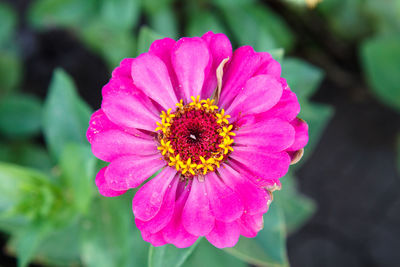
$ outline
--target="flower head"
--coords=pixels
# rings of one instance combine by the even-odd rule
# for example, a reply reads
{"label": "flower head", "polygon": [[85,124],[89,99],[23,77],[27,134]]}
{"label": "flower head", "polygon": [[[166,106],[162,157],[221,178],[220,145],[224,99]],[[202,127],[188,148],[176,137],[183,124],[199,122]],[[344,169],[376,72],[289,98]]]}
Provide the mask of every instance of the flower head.
{"label": "flower head", "polygon": [[240,236],[253,237],[263,228],[263,214],[267,212],[273,190],[281,188],[279,179],[287,173],[291,161],[298,161],[308,140],[307,124],[296,117],[300,109],[296,96],[281,77],[280,65],[267,52],[256,52],[249,46],[240,47],[234,53],[226,35],[209,32],[201,37],[183,38],[177,41],[167,38],[155,41],[147,52],[136,58],[125,59],[113,72],[112,77],[102,91],[103,99],[101,108],[92,115],[87,136],[96,157],[111,163],[97,174],[96,183],[102,195],[111,197],[121,195],[131,188],[137,187],[155,173],[160,172],[139,189],[132,202],[136,225],[141,231],[143,238],[155,246],[171,243],[178,247],[190,247],[200,236],[204,236],[214,245],[220,248],[234,246]]}

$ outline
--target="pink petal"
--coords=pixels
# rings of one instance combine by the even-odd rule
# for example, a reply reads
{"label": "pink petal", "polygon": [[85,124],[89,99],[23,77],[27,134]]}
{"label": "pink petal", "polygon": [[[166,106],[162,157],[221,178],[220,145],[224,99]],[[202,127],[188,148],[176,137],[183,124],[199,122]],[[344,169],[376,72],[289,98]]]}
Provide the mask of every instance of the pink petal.
{"label": "pink petal", "polygon": [[306,122],[300,119],[296,118],[291,123],[293,126],[295,130],[295,138],[294,142],[288,150],[289,151],[296,151],[304,147],[305,147],[308,142],[308,126]]}
{"label": "pink petal", "polygon": [[164,239],[169,243],[173,244],[179,248],[183,248],[191,246],[198,238],[198,236],[195,236],[187,232],[182,223],[182,212],[189,194],[189,188],[183,190],[182,194],[179,197],[175,204],[175,207],[172,219],[170,221],[166,227],[162,231]]}
{"label": "pink petal", "polygon": [[224,76],[222,89],[219,106],[225,109],[229,106],[232,101],[238,94],[241,91],[248,79],[250,79],[258,68],[261,61],[261,57],[255,52],[251,46],[244,46],[240,47],[234,51],[232,58]]}
{"label": "pink petal", "polygon": [[107,169],[107,167],[103,167],[98,173],[96,176],[95,182],[100,194],[106,197],[113,197],[121,195],[125,193],[126,191],[127,190],[118,191],[111,189],[108,184],[107,184],[105,179],[104,174]]}
{"label": "pink petal", "polygon": [[292,92],[289,90],[283,90],[282,96],[278,103],[266,112],[262,114],[259,115],[261,119],[268,118],[274,118],[278,117],[289,122],[296,118],[297,115],[300,111],[300,105],[297,98],[296,94]]}
{"label": "pink petal", "polygon": [[158,57],[150,53],[145,53],[134,59],[132,63],[132,75],[133,83],[147,95],[159,104],[166,110],[169,108],[173,108],[178,101],[177,100],[175,93],[173,89],[167,68],[163,61]]}
{"label": "pink petal", "polygon": [[112,73],[112,77],[119,78],[126,78],[132,80],[131,73],[131,68],[134,58],[125,58],[120,62],[120,66],[116,67]]}
{"label": "pink petal", "polygon": [[234,121],[234,119],[239,116],[244,116],[249,114],[260,113],[267,111],[276,104],[277,104],[282,95],[283,90],[280,81],[272,76],[268,75],[259,75],[252,78],[247,81],[244,88],[237,96],[233,101],[231,105],[227,108],[226,113],[230,115]]}
{"label": "pink petal", "polygon": [[289,155],[285,152],[267,153],[261,149],[261,150],[245,147],[236,146],[230,157],[240,163],[242,171],[246,174],[247,173],[251,174],[256,179],[268,180],[271,179],[277,179],[284,176],[287,172],[290,164],[290,159]]}
{"label": "pink petal", "polygon": [[159,113],[151,102],[143,92],[135,88],[131,80],[120,78],[112,78],[108,84],[103,87],[103,94],[102,109],[107,115],[109,119],[118,125],[125,128],[137,128],[152,131],[157,127],[156,121],[159,121]]}
{"label": "pink petal", "polygon": [[263,212],[259,214],[251,215],[247,214],[243,214],[241,218],[238,221],[240,228],[240,234],[246,237],[250,238],[254,238],[260,230],[262,230],[264,226],[263,216]]}
{"label": "pink petal", "polygon": [[207,235],[206,234],[206,239],[212,244],[216,247],[219,248],[233,247],[237,242],[239,238],[240,234],[240,228],[238,222],[234,221],[229,223],[219,222],[221,221],[216,221],[215,226],[211,232]]}
{"label": "pink petal", "polygon": [[162,229],[169,223],[173,215],[175,204],[176,189],[179,181],[179,179],[173,179],[173,180],[166,191],[161,207],[159,211],[153,218],[148,221],[141,221],[140,219],[136,218],[135,222],[137,227],[142,231],[153,233],[159,232]]}
{"label": "pink petal", "polygon": [[200,95],[203,85],[205,76],[205,72],[210,60],[210,54],[206,43],[200,38],[195,37],[191,38],[183,38],[176,42],[172,56],[172,64],[174,67],[178,80],[180,89],[181,88],[185,96],[184,100],[186,103],[191,102],[190,97]]}
{"label": "pink petal", "polygon": [[176,42],[176,41],[170,38],[162,38],[164,39],[157,40],[152,43],[149,49],[149,53],[151,53],[157,56],[163,61],[167,68],[171,81],[173,87],[176,95],[178,99],[181,99],[183,96],[182,92],[179,89],[176,75],[172,65],[171,59],[171,55]]}
{"label": "pink petal", "polygon": [[208,48],[211,54],[212,62],[205,80],[202,91],[201,95],[202,99],[210,98],[217,86],[216,70],[224,58],[232,58],[232,47],[230,42],[226,35],[221,33],[215,34],[213,32],[209,31],[202,36],[202,39],[208,44]]}
{"label": "pink petal", "polygon": [[279,62],[273,59],[271,55],[269,53],[265,52],[260,52],[257,54],[261,56],[261,63],[259,68],[256,72],[255,75],[268,74],[278,78],[281,76],[281,66]]}
{"label": "pink petal", "polygon": [[174,179],[176,175],[176,171],[172,168],[166,167],[154,178],[149,181],[138,190],[133,199],[132,203],[132,207],[135,217],[143,221],[148,221],[155,217],[160,210],[164,197],[165,193],[169,187],[170,184],[173,178]]}
{"label": "pink petal", "polygon": [[125,156],[118,158],[110,163],[107,170],[105,174],[106,179],[109,186],[115,190],[125,190],[137,187],[143,182],[150,177],[164,166],[165,166],[165,162],[159,154],[155,154],[150,156],[135,155]]}
{"label": "pink petal", "polygon": [[293,144],[295,136],[295,131],[292,125],[288,122],[277,118],[278,119],[271,119],[263,121],[258,123],[252,124],[247,124],[241,128],[236,131],[236,135],[234,138],[235,144],[246,146],[254,146],[267,151],[272,152],[278,152],[284,150]]}
{"label": "pink petal", "polygon": [[219,168],[218,170],[222,179],[224,183],[237,192],[238,196],[239,195],[244,207],[244,213],[248,214],[252,214],[265,213],[268,208],[267,203],[270,199],[270,195],[265,190],[258,187],[247,179],[242,176],[237,172],[227,165],[224,164],[223,167]]}
{"label": "pink petal", "polygon": [[157,247],[165,245],[166,243],[161,232],[153,233],[152,233],[145,231],[141,231],[141,233],[143,240],[150,243],[155,247]]}
{"label": "pink petal", "polygon": [[231,222],[235,220],[241,216],[244,210],[243,205],[238,194],[221,181],[221,180],[214,172],[210,172],[205,178],[206,190],[207,188],[207,194],[212,212],[216,220],[227,222]]}
{"label": "pink petal", "polygon": [[110,162],[119,157],[127,155],[150,155],[158,153],[156,142],[153,140],[141,138],[135,136],[126,132],[119,130],[112,129],[104,132],[98,132],[92,140],[92,151],[95,156],[100,159],[105,161]]}
{"label": "pink petal", "polygon": [[205,185],[205,182],[199,182],[197,178],[194,178],[192,184],[190,191],[189,196],[183,209],[182,216],[182,222],[185,229],[191,234],[197,236],[202,236],[207,234],[211,231],[214,226],[214,216],[212,215]]}
{"label": "pink petal", "polygon": [[109,120],[101,109],[99,109],[92,114],[89,122],[89,126],[86,135],[88,142],[92,144],[93,140],[98,133],[106,131],[112,129],[120,129],[120,128]]}

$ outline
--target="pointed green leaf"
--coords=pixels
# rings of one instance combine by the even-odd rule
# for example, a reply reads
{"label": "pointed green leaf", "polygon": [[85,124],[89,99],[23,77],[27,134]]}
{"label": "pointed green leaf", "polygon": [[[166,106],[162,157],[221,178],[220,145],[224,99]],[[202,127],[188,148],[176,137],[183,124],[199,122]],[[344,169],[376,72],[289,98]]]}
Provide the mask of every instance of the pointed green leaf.
{"label": "pointed green leaf", "polygon": [[13,36],[14,33],[17,25],[17,18],[16,13],[9,5],[4,3],[0,3],[0,47],[8,43]]}
{"label": "pointed green leaf", "polygon": [[134,219],[131,209],[132,192],[128,192],[123,196],[111,198],[98,197],[93,203],[90,213],[83,223],[84,229],[82,233],[81,242],[82,260],[85,266],[106,267],[112,266],[129,267],[141,267],[147,265],[147,253],[148,247],[141,237],[139,232],[135,226]]}
{"label": "pointed green leaf", "polygon": [[137,54],[138,55],[142,53],[144,53],[148,51],[151,44],[153,42],[158,39],[164,38],[163,37],[163,36],[155,32],[148,27],[144,26],[140,29],[138,37]]}
{"label": "pointed green leaf", "polygon": [[400,112],[400,89],[399,91],[400,77],[398,71],[400,64],[400,37],[396,36],[390,36],[388,37],[379,37],[365,41],[361,48],[361,57],[366,78],[370,85],[372,91],[383,103]]}
{"label": "pointed green leaf", "polygon": [[178,25],[177,16],[174,12],[174,9],[170,7],[165,7],[165,8],[157,10],[149,16],[149,24],[152,29],[157,32],[163,35],[163,36],[167,36],[171,38],[175,38],[178,37]]}
{"label": "pointed green leaf", "polygon": [[297,187],[296,182],[294,175],[289,172],[285,177],[281,179],[282,185],[282,189],[274,194],[274,202],[280,206],[283,212],[288,232],[293,232],[300,228],[314,213],[316,209],[316,205],[314,201],[306,196],[301,194],[297,191]]}
{"label": "pointed green leaf", "polygon": [[77,94],[75,86],[70,76],[61,69],[57,69],[54,74],[50,84],[48,95],[45,102],[43,118],[44,132],[46,142],[50,151],[55,158],[59,158],[65,145],[72,142],[74,143],[87,144],[87,142],[85,134],[87,129],[91,111],[87,104],[82,101]]}
{"label": "pointed green leaf", "polygon": [[0,50],[0,98],[4,94],[9,92],[15,89],[20,81],[22,69],[20,59],[15,51]]}
{"label": "pointed green leaf", "polygon": [[75,208],[82,213],[86,213],[90,206],[93,195],[96,159],[94,158],[89,146],[74,144],[67,144],[64,148],[60,159],[61,177],[66,193],[71,200]]}
{"label": "pointed green leaf", "polygon": [[312,96],[318,88],[322,80],[324,75],[322,70],[302,60],[293,58],[288,58],[282,61],[282,76],[286,79],[288,84],[292,91],[294,91],[299,99],[305,100]]}
{"label": "pointed green leaf", "polygon": [[42,114],[42,110],[40,101],[35,97],[24,94],[25,95],[11,95],[0,99],[0,133],[10,138],[24,138],[33,136],[39,133],[41,125]]}
{"label": "pointed green leaf", "polygon": [[181,249],[169,244],[160,247],[156,247],[150,246],[149,254],[148,267],[161,267],[163,266],[178,267],[182,266],[187,259],[195,249],[201,239],[198,239],[196,243],[189,247]]}
{"label": "pointed green leaf", "polygon": [[186,32],[188,36],[201,36],[205,33],[209,31],[213,31],[215,33],[223,33],[228,34],[226,29],[215,14],[207,10],[199,11],[197,8],[193,10],[186,28]]}
{"label": "pointed green leaf", "polygon": [[268,211],[264,216],[264,229],[260,231],[255,238],[246,238],[241,236],[238,243],[232,248],[226,248],[225,251],[235,256],[244,261],[258,266],[279,267],[287,266],[289,265],[286,252],[286,235],[285,222],[281,208],[276,203],[272,203]]}
{"label": "pointed green leaf", "polygon": [[221,266],[238,267],[244,267],[248,266],[246,263],[227,253],[224,253],[224,251],[213,246],[207,240],[203,239],[199,243],[197,247],[194,252],[193,252],[182,266],[185,267]]}

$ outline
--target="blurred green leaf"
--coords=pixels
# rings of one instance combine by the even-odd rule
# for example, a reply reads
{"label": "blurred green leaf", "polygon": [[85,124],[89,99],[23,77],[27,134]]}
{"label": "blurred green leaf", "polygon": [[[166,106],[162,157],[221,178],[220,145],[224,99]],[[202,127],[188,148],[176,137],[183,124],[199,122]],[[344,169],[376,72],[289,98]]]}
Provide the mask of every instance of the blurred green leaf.
{"label": "blurred green leaf", "polygon": [[64,148],[60,158],[61,177],[67,196],[78,211],[86,213],[90,207],[93,195],[94,183],[96,160],[91,152],[90,147],[77,144],[67,144]]}
{"label": "blurred green leaf", "polygon": [[195,250],[188,258],[182,266],[185,267],[221,266],[238,267],[245,267],[248,265],[242,261],[231,255],[226,253],[210,244],[207,240],[203,239],[199,243]]}
{"label": "blurred green leaf", "polygon": [[301,161],[291,167],[293,168],[291,169],[300,167],[312,153],[312,152],[318,143],[321,137],[323,132],[334,114],[334,108],[328,105],[312,102],[304,101],[300,101],[301,106],[301,110],[299,116],[301,118],[307,122],[309,127],[309,141],[305,149],[304,155]]}
{"label": "blurred green leaf", "polygon": [[189,22],[186,27],[186,32],[188,36],[201,36],[205,33],[209,31],[213,31],[215,33],[227,33],[227,31],[220,21],[218,19],[216,15],[208,10],[200,10],[196,9],[192,11],[192,12],[189,18]]}
{"label": "blurred green leaf", "polygon": [[187,259],[193,252],[199,243],[201,239],[199,239],[191,246],[187,248],[176,248],[175,246],[168,244],[160,247],[156,247],[150,246],[149,253],[149,259],[148,266],[151,267],[164,267],[162,266],[178,267],[182,266]]}
{"label": "blurred green leaf", "polygon": [[142,3],[145,11],[149,14],[154,14],[158,11],[172,5],[172,3],[176,0],[142,0]]}
{"label": "blurred green leaf", "polygon": [[[102,21],[102,23],[108,26],[113,28],[118,31],[125,30],[132,30],[136,24],[139,18],[140,4],[140,0],[103,0],[100,13],[100,17]],[[97,16],[96,19],[100,19]]]}
{"label": "blurred green leaf", "polygon": [[283,60],[282,65],[282,76],[286,79],[288,84],[292,91],[294,91],[299,99],[307,99],[311,97],[315,93],[319,86],[323,78],[324,74],[322,70],[302,60],[293,58],[288,58]]}
{"label": "blurred green leaf", "polygon": [[137,55],[139,55],[148,51],[151,44],[153,42],[158,39],[164,38],[163,37],[163,36],[155,32],[151,29],[148,27],[144,26],[140,28],[140,29],[138,37],[137,51]]}
{"label": "blurred green leaf", "polygon": [[97,0],[87,0],[83,1],[79,0],[37,0],[32,3],[32,5],[28,11],[28,22],[34,27],[41,29],[56,27],[81,27],[91,16],[95,12],[97,4]]}
{"label": "blurred green leaf", "polygon": [[326,18],[330,27],[335,35],[339,35],[339,36],[348,40],[355,40],[359,39],[369,33],[371,27],[370,22],[368,17],[364,11],[365,0],[354,0],[350,1],[334,0],[323,0],[317,6],[317,10],[321,12]]}
{"label": "blurred green leaf", "polygon": [[275,194],[274,195],[274,202],[279,205],[282,209],[284,216],[288,233],[289,232],[293,232],[300,228],[314,213],[316,209],[316,205],[313,200],[301,194],[297,191],[297,187],[295,177],[289,172],[285,177],[281,179],[282,185],[282,189]]}
{"label": "blurred green leaf", "polygon": [[245,5],[241,6],[224,6],[222,9],[223,14],[226,19],[231,31],[232,31],[239,43],[239,45],[251,45],[257,51],[265,51],[276,48],[283,48],[288,51],[289,51],[293,44],[293,36],[289,29],[281,18],[270,10],[264,5]]}
{"label": "blurred green leaf", "polygon": [[28,264],[33,257],[41,243],[45,238],[53,229],[52,224],[44,220],[43,221],[31,224],[16,235],[15,240],[15,246],[16,252],[18,259],[18,266],[21,267],[28,266]]}
{"label": "blurred green leaf", "polygon": [[372,91],[383,103],[400,112],[400,92],[399,88],[400,80],[399,70],[400,66],[400,37],[396,36],[390,37],[377,37],[364,42],[361,47],[361,57],[365,73],[365,77],[369,83]]}
{"label": "blurred green leaf", "polygon": [[286,251],[286,233],[284,216],[280,206],[275,203],[272,203],[268,211],[264,216],[264,229],[260,231],[256,237],[251,239],[250,238],[240,237],[239,242],[232,248],[226,248],[225,251],[251,264],[259,266],[289,266]]}
{"label": "blurred green leaf", "polygon": [[0,47],[3,47],[12,38],[16,28],[17,22],[17,17],[15,12],[9,5],[4,3],[0,3]]}
{"label": "blurred green leaf", "polygon": [[174,11],[171,7],[168,7],[158,10],[150,15],[149,18],[149,23],[151,28],[157,32],[165,36],[167,36],[171,38],[175,38],[178,37],[178,26],[177,17]]}
{"label": "blurred green leaf", "polygon": [[91,212],[88,217],[83,223],[83,229],[81,242],[82,260],[85,266],[91,267],[92,266],[100,267],[119,266],[121,267],[126,266],[132,267],[137,266],[141,267],[147,265],[147,253],[148,247],[141,237],[139,231],[135,228],[134,219],[132,214],[130,205],[133,194],[126,193],[123,197],[108,198],[100,197],[95,200],[91,208]]}
{"label": "blurred green leaf", "polygon": [[273,49],[266,52],[270,53],[273,58],[274,59],[281,63],[281,62],[283,59],[285,54],[285,50],[282,48],[275,48],[277,49]]}
{"label": "blurred green leaf", "polygon": [[7,93],[14,89],[18,84],[20,80],[21,76],[22,68],[20,60],[16,52],[14,51],[0,50],[0,95]]}
{"label": "blurred green leaf", "polygon": [[42,113],[41,102],[35,97],[24,94],[18,95],[10,95],[1,99],[0,100],[0,133],[10,138],[24,138],[33,136],[39,133],[41,125]]}
{"label": "blurred green leaf", "polygon": [[127,30],[117,30],[105,24],[100,20],[94,19],[91,23],[81,29],[80,30],[80,34],[84,42],[92,49],[97,53],[101,55],[105,59],[108,64],[109,68],[112,69],[119,65],[120,61],[124,58],[130,57],[134,57],[135,53],[135,39],[133,35],[134,34]]}
{"label": "blurred green leaf", "polygon": [[80,235],[82,231],[82,225],[79,224],[80,220],[76,220],[68,226],[56,229],[55,229],[48,234],[42,241],[35,254],[35,258],[39,262],[49,266],[79,266],[80,260],[80,246],[79,248]]}
{"label": "blurred green leaf", "polygon": [[387,0],[383,3],[379,1],[373,0],[364,0],[364,7],[366,12],[370,17],[369,19],[373,22],[373,26],[377,29],[374,29],[380,33],[378,34],[396,34],[400,33],[400,19],[399,21],[400,13],[400,1],[396,0]]}
{"label": "blurred green leaf", "polygon": [[20,165],[31,168],[38,169],[46,173],[50,173],[50,171],[53,166],[51,160],[47,151],[42,147],[38,145],[27,143],[23,143],[17,142],[15,143],[8,143],[6,144],[0,143],[0,161],[3,161]]}
{"label": "blurred green leaf", "polygon": [[75,86],[70,76],[61,69],[56,69],[50,84],[48,95],[45,102],[43,118],[44,132],[46,141],[50,151],[55,158],[59,158],[62,151],[65,145],[72,142],[86,144],[87,142],[85,135],[87,129],[91,111],[87,104],[82,101],[77,94]]}

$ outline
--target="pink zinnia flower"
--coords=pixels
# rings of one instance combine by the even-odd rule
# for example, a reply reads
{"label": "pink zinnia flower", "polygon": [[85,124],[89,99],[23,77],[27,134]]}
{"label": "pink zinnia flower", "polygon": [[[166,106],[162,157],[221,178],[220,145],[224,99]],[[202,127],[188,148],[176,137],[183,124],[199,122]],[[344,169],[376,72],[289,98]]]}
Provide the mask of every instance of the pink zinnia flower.
{"label": "pink zinnia flower", "polygon": [[209,32],[201,37],[183,38],[177,41],[167,38],[153,42],[148,52],[137,57],[124,59],[113,72],[111,80],[102,89],[103,100],[101,108],[92,115],[87,135],[95,157],[111,163],[97,174],[96,183],[101,194],[108,197],[121,195],[131,188],[138,187],[157,171],[162,170],[138,190],[132,203],[136,224],[145,240],[157,247],[170,242],[178,247],[189,247],[201,236],[205,236],[208,241],[218,248],[235,246],[240,235],[254,238],[263,226],[263,214],[267,212],[273,190],[280,188],[279,178],[286,174],[291,163],[298,160],[308,140],[307,124],[296,117],[300,109],[296,96],[281,77],[281,65],[265,52],[255,52],[251,46],[239,47],[233,54],[230,42],[225,35]]}

